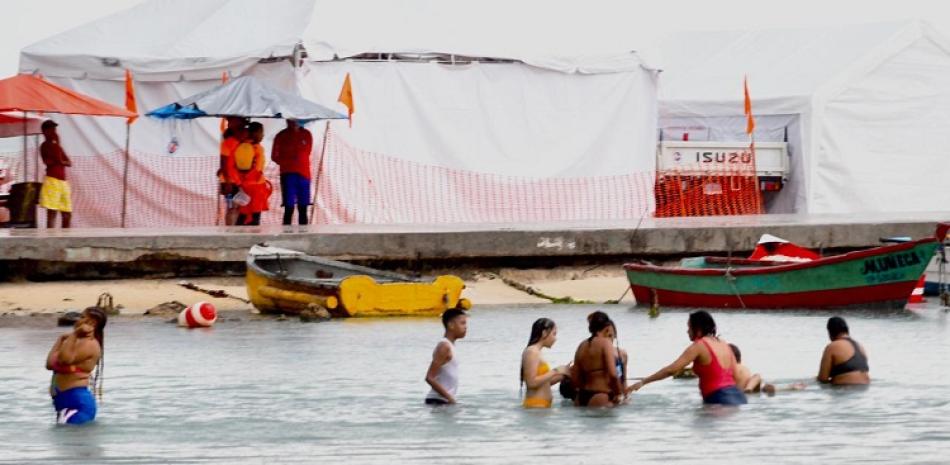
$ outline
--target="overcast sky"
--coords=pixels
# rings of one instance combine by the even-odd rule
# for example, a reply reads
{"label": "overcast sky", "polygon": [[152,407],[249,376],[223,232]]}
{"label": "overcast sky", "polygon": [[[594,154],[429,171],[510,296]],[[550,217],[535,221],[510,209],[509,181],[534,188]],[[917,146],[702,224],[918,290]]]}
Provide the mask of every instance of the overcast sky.
{"label": "overcast sky", "polygon": [[[609,7],[610,13],[602,15],[588,7],[582,14],[568,12],[572,8],[582,8],[593,4],[572,0],[552,0],[547,2],[551,9],[567,11],[568,17],[586,18],[581,22],[590,23],[589,18],[596,17],[598,24],[578,24],[578,28],[621,27],[629,23],[631,31],[636,37],[653,37],[666,32],[685,29],[729,29],[754,27],[828,25],[900,19],[921,18],[936,22],[935,26],[950,36],[950,15],[939,13],[939,0],[862,1],[854,0],[799,0],[794,2],[769,0],[696,0],[637,2],[626,0],[604,0],[595,4]],[[37,0],[19,1],[3,0],[4,17],[9,19],[0,31],[0,76],[9,76],[17,71],[19,49],[32,43],[108,14],[134,5],[142,0]],[[440,0],[445,1],[480,1],[476,0]],[[359,18],[347,18],[348,22]]]}

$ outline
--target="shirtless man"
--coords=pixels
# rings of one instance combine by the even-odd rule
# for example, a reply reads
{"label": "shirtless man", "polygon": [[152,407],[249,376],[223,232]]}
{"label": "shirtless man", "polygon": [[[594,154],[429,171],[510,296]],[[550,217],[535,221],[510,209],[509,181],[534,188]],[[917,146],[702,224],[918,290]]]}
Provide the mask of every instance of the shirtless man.
{"label": "shirtless man", "polygon": [[575,354],[574,362],[571,368],[571,378],[577,389],[575,400],[575,405],[585,407],[601,407],[612,406],[622,401],[624,391],[617,368],[617,351],[610,337],[612,329],[612,322],[604,312],[597,311],[588,316],[589,330],[591,336],[580,343]]}
{"label": "shirtless man", "polygon": [[465,337],[467,330],[467,315],[462,309],[450,309],[442,314],[442,322],[445,330],[444,337],[437,345],[433,352],[432,360],[426,375],[425,380],[431,388],[425,399],[425,405],[440,405],[455,404],[458,385],[458,361],[454,353],[454,345],[457,340]]}

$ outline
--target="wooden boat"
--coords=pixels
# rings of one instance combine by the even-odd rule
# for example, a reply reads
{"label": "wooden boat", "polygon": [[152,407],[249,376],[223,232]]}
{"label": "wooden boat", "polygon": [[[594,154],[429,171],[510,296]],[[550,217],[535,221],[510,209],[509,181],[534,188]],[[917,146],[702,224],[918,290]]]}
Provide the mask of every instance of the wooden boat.
{"label": "wooden boat", "polygon": [[938,245],[936,237],[890,245],[802,262],[778,262],[710,257],[684,259],[679,266],[665,267],[642,263],[631,263],[624,266],[638,304],[688,307],[769,309],[788,308],[806,309],[851,307],[866,308],[903,308]]}
{"label": "wooden boat", "polygon": [[451,308],[469,309],[472,303],[460,296],[465,284],[460,278],[450,275],[439,276],[431,280],[415,278],[405,275],[307,255],[298,251],[262,245],[251,247],[247,257],[246,287],[251,303],[263,313],[297,314],[314,305],[327,309],[333,317],[430,316],[436,316]]}

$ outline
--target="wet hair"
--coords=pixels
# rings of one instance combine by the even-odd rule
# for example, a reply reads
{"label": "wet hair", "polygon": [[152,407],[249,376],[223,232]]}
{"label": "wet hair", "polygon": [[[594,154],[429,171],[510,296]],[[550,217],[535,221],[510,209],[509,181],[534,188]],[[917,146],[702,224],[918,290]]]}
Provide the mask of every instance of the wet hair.
{"label": "wet hair", "polygon": [[708,312],[700,310],[689,314],[688,324],[695,334],[697,332],[702,334],[702,336],[711,336],[715,337],[717,334],[717,330],[715,322],[712,316]]}
{"label": "wet hair", "polygon": [[612,324],[612,322],[607,314],[601,311],[596,311],[588,315],[587,319],[588,321],[588,329],[591,335],[590,340],[599,332]]}
{"label": "wet hair", "polygon": [[737,363],[741,363],[741,353],[740,349],[734,344],[730,343],[728,344],[734,355]]}
{"label": "wet hair", "polygon": [[573,379],[569,376],[565,376],[559,384],[559,391],[562,397],[573,401],[576,397],[577,392],[575,388],[573,383]]}
{"label": "wet hair", "polygon": [[464,310],[455,308],[445,311],[442,315],[442,320],[443,326],[447,329],[449,323],[451,323],[455,319],[461,316],[466,316],[467,314]]}
{"label": "wet hair", "polygon": [[553,329],[556,325],[554,321],[548,318],[539,318],[533,323],[527,346],[530,346],[540,341],[544,337],[545,333]]}
{"label": "wet hair", "polygon": [[93,392],[101,401],[102,395],[102,391],[104,367],[104,329],[107,323],[108,317],[105,310],[97,306],[86,307],[83,313],[91,317],[96,320],[96,325],[94,331],[94,337],[98,342],[100,346],[100,355],[91,384]]}
{"label": "wet hair", "polygon": [[[533,323],[527,346],[530,346],[540,341],[545,335],[545,333],[551,331],[556,325],[554,321],[548,318],[539,318]],[[522,365],[519,371],[520,380],[522,385],[524,384],[524,367]]]}
{"label": "wet hair", "polygon": [[828,319],[827,325],[827,329],[829,336],[829,338],[833,339],[841,334],[845,333],[849,333],[849,329],[847,324],[845,320],[838,316],[834,316]]}

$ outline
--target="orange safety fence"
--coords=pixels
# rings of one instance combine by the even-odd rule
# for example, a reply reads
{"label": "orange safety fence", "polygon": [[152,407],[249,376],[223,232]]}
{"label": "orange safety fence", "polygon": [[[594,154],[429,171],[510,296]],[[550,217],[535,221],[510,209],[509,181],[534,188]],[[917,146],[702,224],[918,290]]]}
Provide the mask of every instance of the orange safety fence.
{"label": "orange safety fence", "polygon": [[[650,216],[691,216],[751,214],[763,212],[755,177],[748,172],[716,173],[696,177],[683,174],[628,173],[611,176],[536,179],[463,170],[419,163],[354,147],[330,129],[324,155],[320,153],[321,144],[315,144],[312,165],[316,202],[311,223],[322,224],[370,223],[383,224],[552,222],[595,220],[628,220]],[[218,156],[180,157],[132,151],[129,161],[126,227],[177,227],[223,225],[224,206],[215,175],[219,163]],[[66,172],[73,191],[74,227],[121,227],[124,154],[121,150],[93,156],[72,156],[73,166]],[[264,173],[274,187],[267,212],[262,215],[262,224],[281,224],[282,212],[278,166],[269,162]],[[23,153],[0,154],[0,166],[7,166],[7,182],[20,182]],[[30,181],[33,177],[35,153],[28,157]],[[42,181],[42,163],[38,179]]]}
{"label": "orange safety fence", "polygon": [[701,174],[695,171],[679,172],[667,172],[659,174],[654,189],[656,204],[655,217],[713,216],[734,215],[751,215],[764,213],[762,199],[758,184],[758,180],[753,171],[745,170],[736,171],[712,171]]}

